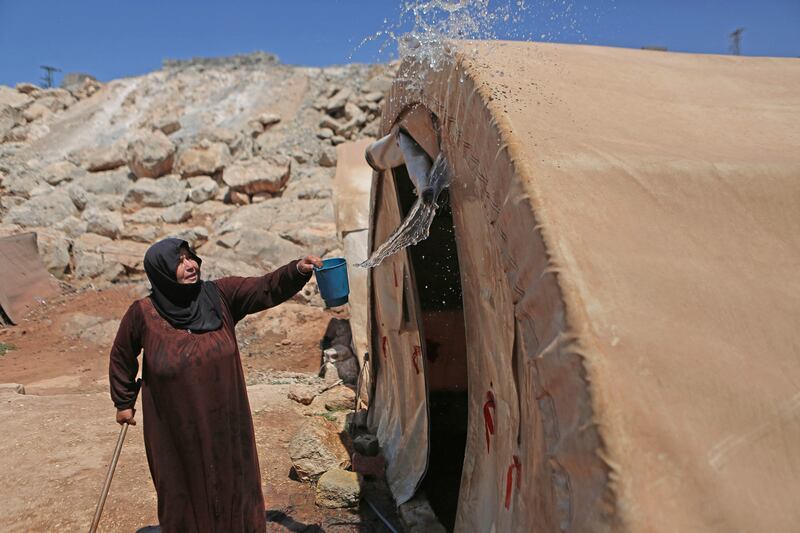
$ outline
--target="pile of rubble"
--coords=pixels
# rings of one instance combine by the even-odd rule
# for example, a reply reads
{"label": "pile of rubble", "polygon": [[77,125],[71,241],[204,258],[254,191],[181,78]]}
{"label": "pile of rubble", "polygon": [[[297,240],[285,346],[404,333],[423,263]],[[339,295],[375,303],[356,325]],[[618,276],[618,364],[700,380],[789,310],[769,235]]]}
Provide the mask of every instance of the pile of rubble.
{"label": "pile of rubble", "polygon": [[56,277],[99,284],[142,276],[142,257],[149,244],[168,235],[189,240],[204,258],[205,276],[254,275],[310,252],[323,256],[338,253],[330,183],[336,163],[335,143],[377,134],[383,95],[390,82],[389,67],[354,65],[316,69],[280,65],[273,56],[255,54],[259,57],[170,62],[161,70],[144,76],[101,83],[88,77],[66,89],[41,89],[29,83],[0,89],[0,236],[35,230],[45,265]]}

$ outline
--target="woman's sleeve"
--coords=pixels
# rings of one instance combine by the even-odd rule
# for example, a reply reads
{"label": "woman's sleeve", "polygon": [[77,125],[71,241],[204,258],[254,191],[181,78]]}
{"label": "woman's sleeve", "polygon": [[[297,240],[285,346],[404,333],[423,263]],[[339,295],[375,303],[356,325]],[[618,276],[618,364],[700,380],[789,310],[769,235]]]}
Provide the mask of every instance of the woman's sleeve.
{"label": "woman's sleeve", "polygon": [[110,353],[109,376],[111,397],[117,409],[127,409],[133,407],[137,394],[136,378],[139,367],[137,358],[141,349],[141,339],[142,321],[138,302],[134,302],[129,308],[122,319]]}
{"label": "woman's sleeve", "polygon": [[235,322],[239,321],[245,316],[277,305],[289,299],[301,289],[312,276],[299,273],[297,267],[298,259],[263,276],[257,277],[230,277],[219,279],[214,281],[222,297],[227,303]]}

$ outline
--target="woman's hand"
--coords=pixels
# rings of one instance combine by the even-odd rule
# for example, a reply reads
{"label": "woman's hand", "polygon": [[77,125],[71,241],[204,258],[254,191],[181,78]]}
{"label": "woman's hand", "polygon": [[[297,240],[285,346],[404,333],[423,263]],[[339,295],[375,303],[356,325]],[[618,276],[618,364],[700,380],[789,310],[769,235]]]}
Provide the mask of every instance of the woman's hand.
{"label": "woman's hand", "polygon": [[136,422],[134,418],[135,414],[135,409],[123,409],[117,411],[116,418],[116,422],[121,425],[127,423],[130,425],[136,425]]}
{"label": "woman's hand", "polygon": [[313,270],[314,265],[319,268],[323,266],[321,258],[317,256],[312,255],[308,255],[300,260],[297,264],[297,270],[302,274],[310,274]]}

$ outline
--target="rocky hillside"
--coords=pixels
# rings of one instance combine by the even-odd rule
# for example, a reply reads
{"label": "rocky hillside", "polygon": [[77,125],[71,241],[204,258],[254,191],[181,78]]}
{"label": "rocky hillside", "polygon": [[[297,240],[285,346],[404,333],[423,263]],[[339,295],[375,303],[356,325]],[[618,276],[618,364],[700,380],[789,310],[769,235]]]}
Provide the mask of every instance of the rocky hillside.
{"label": "rocky hillside", "polygon": [[[377,134],[383,95],[391,83],[390,67],[357,65],[323,68],[285,66],[270,55],[261,53],[238,57],[166,62],[161,70],[139,77],[120,79],[104,84],[89,79],[69,89],[42,89],[30,84],[0,88],[0,235],[36,231],[44,263],[53,275],[79,285],[90,283],[99,285],[142,276],[142,257],[149,244],[165,236],[179,236],[193,243],[204,260],[204,277],[256,274],[307,253],[335,254],[337,246],[330,182],[336,166],[335,144]],[[305,296],[313,298],[313,286]]]}

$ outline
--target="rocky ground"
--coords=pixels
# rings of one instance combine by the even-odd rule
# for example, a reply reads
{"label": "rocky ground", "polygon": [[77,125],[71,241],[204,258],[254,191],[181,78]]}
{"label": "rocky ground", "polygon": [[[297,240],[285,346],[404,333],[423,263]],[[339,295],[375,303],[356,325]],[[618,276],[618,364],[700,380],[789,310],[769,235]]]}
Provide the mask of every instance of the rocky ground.
{"label": "rocky ground", "polygon": [[[339,255],[330,182],[336,166],[336,144],[377,134],[382,99],[392,74],[390,67],[353,65],[320,69],[285,66],[266,53],[240,57],[170,62],[151,74],[103,83],[88,79],[63,89],[42,89],[30,84],[0,88],[0,236],[35,231],[45,267],[61,281],[62,296],[38,305],[19,326],[0,328],[0,382],[23,385],[0,385],[0,530],[74,530],[88,527],[118,431],[107,389],[107,353],[119,320],[131,301],[148,293],[141,260],[148,245],[161,237],[179,236],[193,243],[203,260],[203,277],[258,274],[307,253]],[[276,531],[381,531],[380,522],[359,497],[366,481],[349,470],[353,451],[362,463],[376,452],[344,431],[352,420],[353,384],[357,369],[345,347],[342,313],[324,309],[313,282],[287,304],[241,321],[237,329],[256,429],[270,528]],[[140,426],[131,427],[103,518],[102,531],[130,531],[156,522],[155,496],[148,474]],[[377,501],[385,497],[378,486],[373,492]]]}

